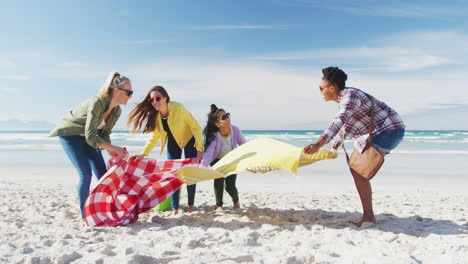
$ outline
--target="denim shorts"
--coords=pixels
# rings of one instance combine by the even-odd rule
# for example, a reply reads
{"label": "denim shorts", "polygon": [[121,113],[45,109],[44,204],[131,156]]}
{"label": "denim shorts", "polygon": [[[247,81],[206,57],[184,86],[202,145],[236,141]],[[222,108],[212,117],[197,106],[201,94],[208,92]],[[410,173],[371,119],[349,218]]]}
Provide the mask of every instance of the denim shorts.
{"label": "denim shorts", "polygon": [[390,151],[398,146],[404,137],[405,129],[392,129],[394,130],[389,130],[381,132],[379,135],[375,136],[372,140],[372,146],[381,151],[388,154]]}

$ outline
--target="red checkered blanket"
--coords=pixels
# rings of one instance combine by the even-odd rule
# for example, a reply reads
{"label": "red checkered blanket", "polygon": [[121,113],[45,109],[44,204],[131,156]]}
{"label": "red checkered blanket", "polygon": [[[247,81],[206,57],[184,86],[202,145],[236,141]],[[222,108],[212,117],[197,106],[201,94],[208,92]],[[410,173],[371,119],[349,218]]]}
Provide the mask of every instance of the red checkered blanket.
{"label": "red checkered blanket", "polygon": [[116,226],[134,223],[138,218],[139,214],[149,210],[163,201],[181,187],[183,183],[176,175],[177,170],[185,165],[198,163],[197,159],[161,160],[149,159],[147,158],[139,160],[127,157],[123,159],[111,158],[109,161],[110,168],[107,172],[100,180],[89,196],[85,204],[84,212],[86,224],[90,226]]}

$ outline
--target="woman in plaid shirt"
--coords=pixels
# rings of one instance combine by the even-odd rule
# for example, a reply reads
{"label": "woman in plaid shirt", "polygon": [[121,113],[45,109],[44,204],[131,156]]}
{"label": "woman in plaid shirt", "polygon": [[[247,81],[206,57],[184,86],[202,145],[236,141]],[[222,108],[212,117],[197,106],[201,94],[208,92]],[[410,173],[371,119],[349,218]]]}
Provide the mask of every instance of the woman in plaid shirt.
{"label": "woman in plaid shirt", "polygon": [[[316,142],[304,147],[304,151],[309,154],[315,153],[324,145],[328,143],[335,137],[333,148],[337,149],[343,142],[345,136],[349,137],[353,139],[355,148],[361,153],[366,146],[366,141],[369,135],[369,124],[371,120],[370,114],[372,105],[370,100],[373,100],[375,105],[374,127],[372,145],[383,154],[387,154],[399,144],[404,136],[405,126],[401,118],[398,113],[384,103],[358,89],[344,86],[348,76],[340,69],[336,67],[330,67],[322,69],[323,76],[319,87],[324,100],[327,101],[334,101],[339,103],[339,112]],[[372,193],[370,181],[358,175],[352,173],[361,201],[363,209],[363,217],[355,224],[359,227],[365,222],[376,222],[372,206]]]}

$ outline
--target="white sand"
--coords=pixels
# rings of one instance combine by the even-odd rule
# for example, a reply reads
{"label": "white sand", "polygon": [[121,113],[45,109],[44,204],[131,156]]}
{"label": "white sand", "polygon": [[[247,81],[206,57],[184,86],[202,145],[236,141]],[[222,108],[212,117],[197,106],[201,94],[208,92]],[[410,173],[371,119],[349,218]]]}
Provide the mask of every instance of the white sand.
{"label": "white sand", "polygon": [[[232,210],[229,196],[225,194],[226,213],[213,212],[214,196],[211,182],[199,184],[196,197],[197,211],[191,214],[182,214],[176,217],[167,217],[166,213],[154,212],[142,214],[138,222],[128,226],[112,228],[94,228],[81,226],[75,188],[77,177],[73,168],[45,167],[0,167],[0,240],[0,263],[240,263],[244,262],[265,263],[468,263],[468,179],[465,174],[448,181],[442,177],[413,176],[383,173],[373,181],[375,214],[380,224],[366,224],[360,229],[347,221],[360,217],[360,203],[351,178],[346,172],[326,174],[318,167],[301,171],[300,176],[282,174],[268,175],[243,174],[238,176],[238,185],[242,206],[241,210]],[[185,195],[181,201],[183,207],[186,203]]]}

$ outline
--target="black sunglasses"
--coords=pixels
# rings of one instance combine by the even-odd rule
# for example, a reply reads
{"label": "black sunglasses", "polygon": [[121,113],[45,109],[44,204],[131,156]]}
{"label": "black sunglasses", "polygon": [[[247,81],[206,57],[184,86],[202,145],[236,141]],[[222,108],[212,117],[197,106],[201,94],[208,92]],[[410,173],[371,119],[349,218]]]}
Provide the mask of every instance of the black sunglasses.
{"label": "black sunglasses", "polygon": [[225,120],[229,118],[230,118],[230,113],[225,113],[225,114],[221,116],[221,120]]}
{"label": "black sunglasses", "polygon": [[128,94],[126,95],[130,97],[131,95],[132,97],[132,95],[134,91],[132,90],[127,90],[117,87],[117,89],[124,91]]}

